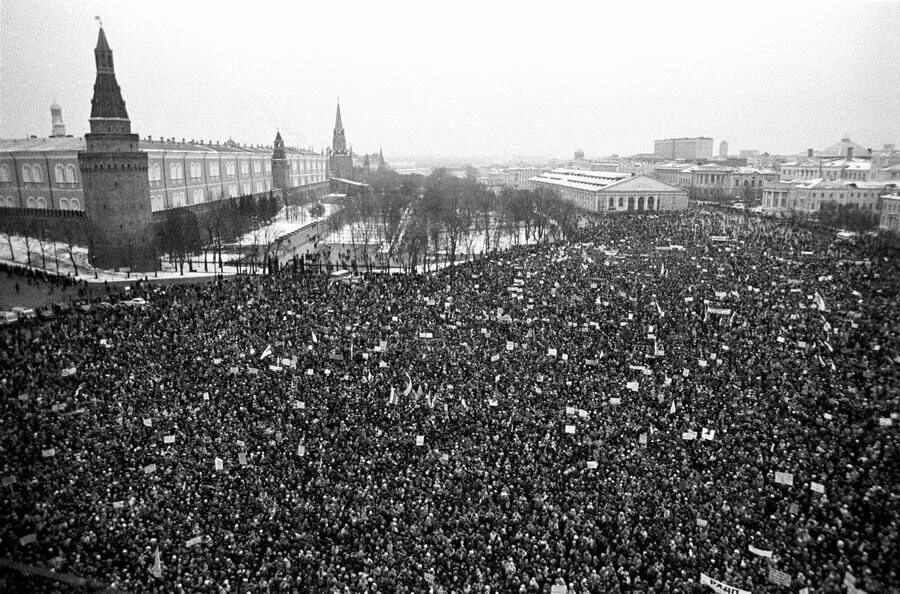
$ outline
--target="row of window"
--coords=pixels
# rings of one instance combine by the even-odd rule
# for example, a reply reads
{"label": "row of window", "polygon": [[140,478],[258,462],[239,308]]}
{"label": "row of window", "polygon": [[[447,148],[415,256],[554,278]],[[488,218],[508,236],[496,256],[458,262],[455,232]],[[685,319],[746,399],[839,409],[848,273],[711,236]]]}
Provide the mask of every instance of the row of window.
{"label": "row of window", "polygon": [[[59,210],[82,210],[79,198],[63,198],[59,200]],[[48,208],[48,204],[46,198],[42,197],[26,197],[25,204],[27,208],[33,208],[44,209]],[[0,205],[13,208],[18,206],[16,199],[12,196],[7,196],[4,198],[0,196]]]}
{"label": "row of window", "polygon": [[[169,165],[170,180],[180,180],[184,178],[184,169],[182,163],[176,162]],[[148,178],[150,182],[162,180],[160,164],[154,163],[149,166],[148,171]],[[191,161],[189,167],[191,178],[196,179],[204,177],[201,162]],[[266,173],[271,173],[271,162],[253,161],[253,171],[258,174],[265,168]],[[220,167],[218,161],[211,161],[209,164],[209,177],[214,178],[218,178],[220,174]],[[230,176],[235,176],[235,161],[226,161],[226,174]],[[240,165],[241,174],[246,176],[249,172],[249,163],[241,160]]]}
{"label": "row of window", "polygon": [[71,164],[64,166],[60,164],[57,164],[54,169],[55,181],[59,184],[72,184],[77,183],[76,167]]}
{"label": "row of window", "polygon": [[[627,196],[627,207],[624,196],[619,196],[617,200],[618,209],[636,210],[640,211],[645,210],[645,196],[638,196],[636,202],[634,196]],[[610,196],[607,203],[607,210],[612,210],[616,209],[616,197]],[[648,196],[646,199],[646,210],[654,210],[654,196]]]}
{"label": "row of window", "polygon": [[[226,196],[236,197],[242,194],[248,196],[251,192],[258,193],[271,190],[271,183],[267,180],[265,183],[259,182],[250,183],[249,181],[241,184],[241,192],[239,193],[237,184],[232,184],[228,186]],[[185,191],[172,192],[172,207],[176,208],[188,205]],[[151,208],[154,212],[165,209],[165,196],[161,194],[151,195]],[[198,204],[206,201],[206,193],[204,189],[200,188],[192,189],[190,204]],[[217,187],[210,188],[210,200],[215,201],[220,200],[222,193],[221,188]]]}
{"label": "row of window", "polygon": [[[77,169],[74,164],[64,165],[59,164],[54,167],[54,176],[57,184],[77,184]],[[21,179],[23,183],[43,183],[43,172],[41,166],[37,164],[24,164],[21,170]],[[291,173],[324,170],[324,162],[291,161]],[[184,171],[182,163],[170,163],[170,180],[180,180],[184,178]],[[154,163],[148,167],[148,181],[162,181],[160,164]],[[271,173],[271,162],[263,161],[253,161],[253,172],[262,173],[264,167],[266,173]],[[190,165],[190,176],[195,179],[203,177],[202,166],[200,162],[192,161]],[[3,163],[0,167],[0,183],[9,183],[11,179],[11,171],[7,165]],[[219,161],[211,161],[209,165],[209,176],[215,178],[220,177]],[[230,176],[235,175],[235,161],[226,161],[226,173]],[[240,161],[241,174],[246,176],[249,172],[249,161]],[[310,162],[312,167],[307,167]]]}
{"label": "row of window", "polygon": [[[43,175],[41,166],[36,164],[34,165],[24,164],[21,169],[21,181],[24,183],[41,183],[43,180]],[[11,173],[9,167],[5,164],[0,165],[0,182],[11,182]]]}

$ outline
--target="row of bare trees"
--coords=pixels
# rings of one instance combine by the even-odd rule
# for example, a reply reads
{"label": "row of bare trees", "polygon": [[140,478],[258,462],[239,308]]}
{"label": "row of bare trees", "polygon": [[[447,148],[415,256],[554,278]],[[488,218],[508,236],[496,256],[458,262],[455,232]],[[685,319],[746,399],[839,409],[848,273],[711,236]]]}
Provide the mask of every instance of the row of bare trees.
{"label": "row of bare trees", "polygon": [[[9,216],[5,215],[0,218],[0,231],[5,237],[12,261],[43,268],[49,272],[60,274],[60,260],[69,260],[75,276],[79,276],[79,266],[75,256],[76,246],[85,245],[88,240],[89,230],[89,223],[85,218],[45,216]],[[16,251],[13,240],[14,235],[23,238],[25,246],[24,254]]]}
{"label": "row of bare trees", "polygon": [[511,245],[545,241],[552,238],[569,236],[577,223],[572,203],[560,201],[555,193],[544,189],[528,190],[506,189],[498,195],[475,180],[474,170],[470,168],[464,178],[451,175],[444,169],[436,169],[430,176],[401,175],[389,170],[369,171],[364,180],[370,186],[347,197],[341,211],[328,220],[329,231],[342,233],[350,241],[353,254],[360,254],[365,265],[401,267],[406,270],[419,270],[448,265]]}

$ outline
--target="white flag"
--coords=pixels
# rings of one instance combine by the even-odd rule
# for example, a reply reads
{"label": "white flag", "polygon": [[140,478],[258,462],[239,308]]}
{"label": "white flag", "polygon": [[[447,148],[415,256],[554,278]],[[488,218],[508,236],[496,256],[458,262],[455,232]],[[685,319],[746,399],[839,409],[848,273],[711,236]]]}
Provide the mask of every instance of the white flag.
{"label": "white flag", "polygon": [[223,460],[220,458],[216,457],[214,460],[214,467],[216,471],[220,471],[224,469]]}
{"label": "white flag", "polygon": [[159,549],[157,547],[154,554],[154,563],[150,570],[151,575],[157,578],[162,578],[162,567]]}
{"label": "white flag", "polygon": [[260,361],[266,358],[267,357],[272,355],[272,350],[271,345],[267,345],[267,346],[262,353],[260,357]]}

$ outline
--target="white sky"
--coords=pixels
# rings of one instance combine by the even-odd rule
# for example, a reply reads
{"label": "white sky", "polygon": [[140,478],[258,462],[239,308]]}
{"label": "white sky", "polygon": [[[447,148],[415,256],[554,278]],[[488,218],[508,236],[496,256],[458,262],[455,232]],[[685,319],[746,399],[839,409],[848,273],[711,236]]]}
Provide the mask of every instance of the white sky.
{"label": "white sky", "polygon": [[336,98],[340,96],[347,138],[357,152],[384,150],[389,162],[408,156],[442,156],[472,159],[570,155],[578,147],[591,156],[652,152],[654,138],[702,135],[728,140],[732,154],[745,147],[790,154],[835,143],[845,134],[868,148],[900,140],[900,2],[653,2],[393,2],[389,0],[349,1],[227,1],[0,0],[0,137],[50,134],[49,106],[55,97],[61,105],[69,134],[81,135],[87,130],[94,77],[95,14],[102,17],[134,132],[143,135],[270,143],[278,127],[289,144],[321,148],[330,144]]}

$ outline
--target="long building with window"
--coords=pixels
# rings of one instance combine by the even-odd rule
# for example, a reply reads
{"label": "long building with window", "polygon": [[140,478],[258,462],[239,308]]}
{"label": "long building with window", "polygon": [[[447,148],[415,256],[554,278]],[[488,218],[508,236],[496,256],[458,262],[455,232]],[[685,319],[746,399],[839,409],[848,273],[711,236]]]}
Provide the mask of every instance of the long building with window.
{"label": "long building with window", "polygon": [[578,208],[601,213],[637,212],[683,210],[687,208],[688,202],[687,193],[681,189],[645,175],[637,175],[626,173],[569,169],[561,168],[546,172],[531,179],[536,188],[543,188],[554,191],[562,200],[575,204]]}
{"label": "long building with window", "polygon": [[[139,149],[148,156],[149,198],[152,212],[215,201],[224,198],[265,193],[273,189],[272,166],[273,148],[266,146],[247,146],[232,142],[177,141],[173,138],[152,140],[148,137],[139,141]],[[36,208],[84,211],[84,198],[79,169],[78,153],[86,149],[85,139],[81,137],[52,137],[46,138],[0,139],[0,206],[16,208]],[[325,182],[328,178],[328,157],[315,152],[284,147],[288,170],[287,188],[302,188]]]}
{"label": "long building with window", "polygon": [[900,182],[874,182],[839,180],[814,179],[812,180],[800,180],[767,182],[764,187],[762,206],[763,213],[779,217],[786,217],[795,214],[806,217],[815,217],[826,204],[832,203],[841,207],[851,206],[872,212],[880,212],[882,208],[882,197],[900,188]]}

